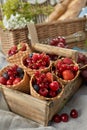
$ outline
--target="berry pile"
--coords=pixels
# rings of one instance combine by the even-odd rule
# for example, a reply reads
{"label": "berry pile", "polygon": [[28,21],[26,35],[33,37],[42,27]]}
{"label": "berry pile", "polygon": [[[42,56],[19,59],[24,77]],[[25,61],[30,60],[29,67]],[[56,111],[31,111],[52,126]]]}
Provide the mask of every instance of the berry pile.
{"label": "berry pile", "polygon": [[62,113],[61,115],[57,114],[54,115],[52,120],[56,123],[60,123],[61,121],[64,122],[68,122],[69,120],[69,116],[72,118],[77,118],[78,116],[78,111],[76,109],[72,109],[69,114],[69,115],[66,113]]}
{"label": "berry pile", "polygon": [[0,77],[0,84],[7,85],[13,85],[18,83],[23,79],[24,73],[23,69],[17,66],[18,65],[14,65],[9,67],[5,70],[7,71],[4,71]]}
{"label": "berry pile", "polygon": [[64,37],[60,36],[56,37],[58,38],[52,38],[54,39],[50,40],[49,45],[55,46],[63,48],[67,48],[66,41]]}
{"label": "berry pile", "polygon": [[25,43],[21,42],[20,44],[16,45],[13,46],[13,48],[12,46],[8,52],[8,56],[11,56],[15,54],[19,51],[26,51],[27,48]]}
{"label": "berry pile", "polygon": [[37,71],[34,76],[34,80],[32,81],[32,85],[35,91],[40,94],[40,95],[48,98],[52,98],[57,96],[62,90],[62,85],[55,79],[54,78],[51,72],[43,73],[39,73],[41,72]]}
{"label": "berry pile", "polygon": [[34,70],[43,69],[46,67],[49,67],[50,63],[50,59],[49,56],[44,53],[39,54],[41,53],[31,53],[33,54],[29,54],[29,56],[28,56],[24,59],[23,60],[23,65],[31,69],[36,69]]}
{"label": "berry pile", "polygon": [[78,63],[80,67],[82,67],[87,64],[87,56],[84,54],[79,52],[78,55],[77,63]]}
{"label": "berry pile", "polygon": [[78,65],[73,62],[73,60],[67,57],[63,58],[62,58],[57,61],[56,66],[56,72],[57,76],[65,80],[70,80],[74,79],[74,78],[76,75],[79,68],[78,69]]}

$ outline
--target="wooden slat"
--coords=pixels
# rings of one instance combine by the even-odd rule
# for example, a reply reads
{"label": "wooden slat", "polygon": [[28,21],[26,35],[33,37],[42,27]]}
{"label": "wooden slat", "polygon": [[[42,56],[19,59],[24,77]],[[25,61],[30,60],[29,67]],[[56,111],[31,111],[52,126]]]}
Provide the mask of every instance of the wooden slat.
{"label": "wooden slat", "polygon": [[70,49],[68,49],[57,47],[48,45],[36,43],[37,44],[32,45],[33,49],[41,52],[45,52],[49,54],[54,54],[62,56],[70,57],[75,60],[77,60],[78,54],[78,52],[74,50]]}

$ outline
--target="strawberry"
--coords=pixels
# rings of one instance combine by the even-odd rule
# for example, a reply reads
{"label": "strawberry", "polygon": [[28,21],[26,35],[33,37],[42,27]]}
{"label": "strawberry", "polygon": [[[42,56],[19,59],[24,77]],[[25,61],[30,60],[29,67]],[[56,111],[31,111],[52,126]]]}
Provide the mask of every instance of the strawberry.
{"label": "strawberry", "polygon": [[53,81],[53,77],[52,73],[48,72],[46,74],[46,79],[50,82],[52,82]]}
{"label": "strawberry", "polygon": [[74,77],[74,75],[72,71],[70,70],[64,70],[62,73],[64,81],[65,80],[72,80]]}

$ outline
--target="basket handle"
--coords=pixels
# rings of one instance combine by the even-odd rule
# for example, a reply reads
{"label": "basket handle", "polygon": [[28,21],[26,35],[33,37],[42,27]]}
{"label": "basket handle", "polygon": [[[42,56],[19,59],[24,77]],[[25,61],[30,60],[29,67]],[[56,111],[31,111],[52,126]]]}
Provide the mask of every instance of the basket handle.
{"label": "basket handle", "polygon": [[28,37],[31,41],[32,44],[39,43],[39,40],[37,34],[36,28],[34,23],[31,23],[27,24],[27,25],[29,33]]}
{"label": "basket handle", "polygon": [[32,44],[32,48],[37,51],[41,52],[45,52],[45,53],[58,55],[63,56],[70,57],[74,60],[77,61],[78,55],[78,51],[70,49],[62,48],[48,45],[44,44],[36,43],[37,44]]}

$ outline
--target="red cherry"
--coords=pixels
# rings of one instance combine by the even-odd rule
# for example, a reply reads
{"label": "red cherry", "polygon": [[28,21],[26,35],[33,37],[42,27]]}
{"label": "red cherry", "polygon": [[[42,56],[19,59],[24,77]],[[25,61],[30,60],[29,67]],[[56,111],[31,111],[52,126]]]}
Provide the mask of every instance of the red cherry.
{"label": "red cherry", "polygon": [[57,46],[59,41],[58,38],[55,38],[51,40],[49,44],[53,46]]}
{"label": "red cherry", "polygon": [[13,84],[16,84],[20,82],[21,80],[21,78],[15,78],[15,81],[14,79]]}
{"label": "red cherry", "polygon": [[13,80],[9,79],[9,81],[8,79],[6,84],[8,85],[12,85],[13,84]]}
{"label": "red cherry", "polygon": [[54,115],[52,120],[56,123],[60,123],[61,121],[61,117],[57,114]]}
{"label": "red cherry", "polygon": [[63,42],[61,43],[66,44],[66,41],[64,37],[57,37],[59,38],[59,42]]}
{"label": "red cherry", "polygon": [[63,113],[62,115],[61,113],[61,121],[66,122],[68,122],[69,118],[68,114],[67,113]]}
{"label": "red cherry", "polygon": [[45,88],[40,88],[39,93],[39,94],[45,97],[48,95],[48,90]]}
{"label": "red cherry", "polygon": [[11,51],[15,52],[17,50],[17,46],[15,44],[11,49]]}
{"label": "red cherry", "polygon": [[54,82],[51,82],[49,86],[51,89],[51,90],[56,91],[58,90],[60,85],[59,84],[57,81],[52,81]]}
{"label": "red cherry", "polygon": [[58,60],[57,64],[55,65],[57,65],[57,69],[60,68],[63,63],[63,61],[62,60]]}
{"label": "red cherry", "polygon": [[64,43],[60,42],[59,42],[57,46],[60,47],[65,48],[65,47]]}
{"label": "red cherry", "polygon": [[6,85],[7,80],[5,80],[7,79],[1,76],[0,79],[0,84]]}
{"label": "red cherry", "polygon": [[78,116],[78,111],[76,109],[72,109],[70,113],[70,116],[73,118],[77,118]]}
{"label": "red cherry", "polygon": [[20,48],[21,51],[26,51],[26,45],[25,44],[21,46],[23,47]]}
{"label": "red cherry", "polygon": [[13,81],[15,78],[13,75],[8,78],[11,79]]}
{"label": "red cherry", "polygon": [[73,71],[78,71],[79,67],[78,69],[78,66],[73,66]]}
{"label": "red cherry", "polygon": [[49,93],[49,97],[52,97],[50,98],[57,96],[57,95],[56,91],[54,91],[50,90]]}
{"label": "red cherry", "polygon": [[73,64],[73,60],[67,57],[63,59],[63,63],[68,64],[68,65]]}
{"label": "red cherry", "polygon": [[9,76],[13,76],[14,74],[13,75],[14,72],[13,71],[9,69],[8,71],[7,71]]}

